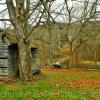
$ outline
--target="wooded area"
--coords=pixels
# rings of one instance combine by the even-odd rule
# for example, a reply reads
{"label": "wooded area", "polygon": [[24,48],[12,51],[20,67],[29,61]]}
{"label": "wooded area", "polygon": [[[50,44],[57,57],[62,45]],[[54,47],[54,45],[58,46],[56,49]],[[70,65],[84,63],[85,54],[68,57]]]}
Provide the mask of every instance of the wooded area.
{"label": "wooded area", "polygon": [[[71,68],[73,66],[83,66],[87,65],[100,66],[100,28],[100,1],[98,0],[63,0],[62,1],[61,3],[56,0],[34,0],[36,1],[30,0],[1,0],[0,2],[0,6],[4,6],[5,4],[5,8],[0,10],[0,22],[2,22],[3,29],[2,29],[9,41],[13,41],[14,40],[18,44],[19,58],[19,65],[20,77],[21,79],[26,81],[28,80],[32,80],[32,62],[31,47],[32,45],[36,45],[39,50],[38,61],[37,65],[38,64],[45,66],[43,65],[50,65],[60,60],[60,59],[67,58],[69,62],[66,64],[67,68]],[[86,63],[86,62],[90,62],[91,63]]]}

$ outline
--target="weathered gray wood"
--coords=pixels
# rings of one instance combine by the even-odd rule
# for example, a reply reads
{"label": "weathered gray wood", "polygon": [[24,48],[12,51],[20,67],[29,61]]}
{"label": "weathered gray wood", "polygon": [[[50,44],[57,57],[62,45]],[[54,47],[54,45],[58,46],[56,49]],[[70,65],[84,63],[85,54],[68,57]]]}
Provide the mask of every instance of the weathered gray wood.
{"label": "weathered gray wood", "polygon": [[12,48],[8,47],[11,45],[7,42],[4,42],[2,39],[2,34],[0,34],[0,76],[4,76],[8,77],[11,76],[15,76],[16,72],[17,72],[16,69],[17,69],[16,66],[17,56],[18,56],[16,52],[16,49],[13,49],[13,46]]}
{"label": "weathered gray wood", "polygon": [[[16,75],[18,68],[18,48],[15,47],[17,46],[9,43],[10,42],[4,41],[2,39],[2,34],[0,34],[0,78],[4,76],[7,77],[12,77]],[[35,58],[33,59],[32,60],[33,67],[36,66],[37,63],[38,51],[36,48],[32,48],[31,50],[32,58]]]}

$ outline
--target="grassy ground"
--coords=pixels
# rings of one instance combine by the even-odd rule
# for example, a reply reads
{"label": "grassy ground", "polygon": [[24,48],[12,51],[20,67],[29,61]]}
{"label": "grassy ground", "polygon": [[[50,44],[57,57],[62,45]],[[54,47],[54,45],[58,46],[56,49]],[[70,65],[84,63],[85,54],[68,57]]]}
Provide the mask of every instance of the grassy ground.
{"label": "grassy ground", "polygon": [[61,69],[57,69],[41,68],[42,74],[36,77],[34,77],[33,81],[29,82],[25,82],[18,80],[20,79],[5,81],[7,82],[0,81],[0,100],[100,100],[100,72],[92,71],[73,70],[71,70]]}

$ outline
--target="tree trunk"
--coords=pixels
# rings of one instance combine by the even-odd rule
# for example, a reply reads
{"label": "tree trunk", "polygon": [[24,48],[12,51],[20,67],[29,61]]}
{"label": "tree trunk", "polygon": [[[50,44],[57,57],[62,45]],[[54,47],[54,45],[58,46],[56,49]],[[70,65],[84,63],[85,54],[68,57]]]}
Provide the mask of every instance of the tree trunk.
{"label": "tree trunk", "polygon": [[19,63],[20,77],[22,80],[27,81],[32,79],[32,75],[31,62],[31,49],[29,43],[25,43],[25,41],[21,40],[18,42],[19,55],[20,63]]}
{"label": "tree trunk", "polygon": [[97,54],[96,47],[95,45],[94,54],[94,60],[95,64],[93,65],[97,66]]}
{"label": "tree trunk", "polygon": [[72,67],[73,65],[73,56],[72,45],[72,41],[70,44],[70,56],[69,63],[69,67]]}

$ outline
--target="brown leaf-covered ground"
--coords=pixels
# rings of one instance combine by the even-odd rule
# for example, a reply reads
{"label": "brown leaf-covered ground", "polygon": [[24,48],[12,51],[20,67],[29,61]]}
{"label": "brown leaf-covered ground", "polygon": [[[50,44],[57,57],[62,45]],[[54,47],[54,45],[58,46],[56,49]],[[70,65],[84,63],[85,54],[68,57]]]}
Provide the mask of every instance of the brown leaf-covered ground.
{"label": "brown leaf-covered ground", "polygon": [[[65,80],[61,81],[61,85],[69,84],[68,85],[69,87],[76,88],[96,88],[94,89],[99,88],[100,88],[100,72],[96,71],[92,71],[80,70],[70,69],[72,70],[68,69],[57,69],[45,68],[40,69],[44,72],[48,72],[52,73],[52,72],[62,75],[60,74],[64,74],[68,76],[69,76],[69,78],[65,78]],[[71,76],[72,74],[72,78]],[[63,80],[63,77],[62,78]]]}
{"label": "brown leaf-covered ground", "polygon": [[100,72],[98,71],[88,71],[84,70],[68,69],[57,69],[42,67],[41,70],[42,73],[38,76],[34,76],[32,81],[28,82],[21,81],[18,77],[16,80],[16,78],[8,81],[0,81],[0,100],[100,100]]}

